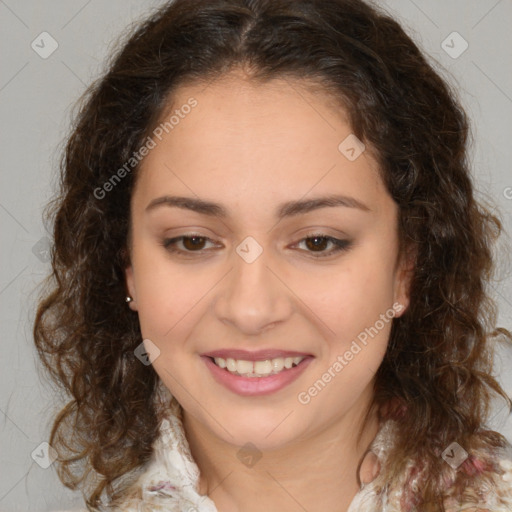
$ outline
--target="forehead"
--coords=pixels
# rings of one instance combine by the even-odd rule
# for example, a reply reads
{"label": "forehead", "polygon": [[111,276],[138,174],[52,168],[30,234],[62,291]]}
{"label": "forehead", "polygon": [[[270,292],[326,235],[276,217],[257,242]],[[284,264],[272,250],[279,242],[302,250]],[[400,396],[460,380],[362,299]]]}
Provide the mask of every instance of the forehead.
{"label": "forehead", "polygon": [[333,141],[325,138],[325,134],[331,134],[336,142],[336,132],[350,130],[349,120],[339,99],[336,99],[318,84],[310,81],[293,80],[285,78],[276,78],[262,83],[251,80],[235,72],[211,82],[181,86],[175,91],[160,121],[165,121],[174,113],[180,111],[192,97],[197,101],[197,105],[187,117],[187,122],[173,128],[175,135],[182,135],[190,140],[190,132],[195,132],[196,137],[201,137],[203,143],[236,139],[238,149],[244,140],[248,147],[261,143],[271,147],[288,146],[294,142],[298,144],[305,139],[309,142],[304,150],[325,139],[326,144]]}
{"label": "forehead", "polygon": [[[155,140],[156,145],[144,159],[140,168],[138,189],[147,196],[177,188],[202,197],[221,198],[250,197],[261,205],[273,199],[281,201],[302,198],[310,192],[314,195],[330,193],[359,196],[361,201],[375,201],[375,195],[385,193],[376,162],[366,149],[356,160],[349,160],[340,148],[340,144],[354,136],[346,114],[340,102],[310,83],[287,79],[277,79],[260,84],[236,75],[231,75],[210,83],[184,85],[176,90],[160,120],[161,140]],[[195,103],[193,109],[186,106]]]}

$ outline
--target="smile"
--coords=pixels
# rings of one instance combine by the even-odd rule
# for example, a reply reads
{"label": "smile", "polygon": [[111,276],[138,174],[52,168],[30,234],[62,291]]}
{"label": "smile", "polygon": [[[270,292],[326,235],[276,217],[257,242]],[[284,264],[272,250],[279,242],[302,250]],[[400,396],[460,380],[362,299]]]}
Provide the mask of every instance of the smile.
{"label": "smile", "polygon": [[297,379],[313,360],[313,356],[278,357],[270,359],[249,361],[249,360],[208,356],[203,355],[201,358],[209,369],[214,381],[236,394],[244,396],[254,396],[267,395],[278,391],[288,386]]}
{"label": "smile", "polygon": [[219,357],[213,358],[214,363],[221,368],[225,369],[234,375],[252,378],[259,378],[277,374],[281,372],[285,369],[289,369],[300,364],[300,363],[306,356],[301,356],[297,357],[288,357],[284,358],[280,357],[258,361],[239,360],[231,358],[226,359]]}

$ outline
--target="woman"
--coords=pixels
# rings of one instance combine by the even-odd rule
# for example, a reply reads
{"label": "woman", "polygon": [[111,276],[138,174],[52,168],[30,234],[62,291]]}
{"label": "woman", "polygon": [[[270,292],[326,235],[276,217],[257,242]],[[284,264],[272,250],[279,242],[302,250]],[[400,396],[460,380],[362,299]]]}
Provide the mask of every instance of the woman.
{"label": "woman", "polygon": [[466,157],[467,119],[455,96],[396,21],[360,0],[317,1],[178,0],[163,7],[139,27],[113,58],[109,71],[88,92],[66,148],[60,197],[54,202],[53,278],[35,319],[34,338],[44,365],[73,398],[55,420],[49,443],[59,452],[58,473],[65,486],[82,488],[89,510],[150,511],[315,511],[512,510],[512,454],[504,436],[485,428],[490,398],[497,393],[508,399],[491,375],[490,342],[500,333],[510,342],[510,332],[495,327],[495,309],[484,288],[492,270],[491,247],[501,223],[475,200]]}

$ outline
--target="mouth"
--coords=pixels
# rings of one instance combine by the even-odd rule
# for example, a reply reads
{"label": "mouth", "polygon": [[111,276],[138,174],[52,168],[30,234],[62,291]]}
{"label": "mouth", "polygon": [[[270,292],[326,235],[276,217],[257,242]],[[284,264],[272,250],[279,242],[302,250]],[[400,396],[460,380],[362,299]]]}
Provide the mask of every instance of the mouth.
{"label": "mouth", "polygon": [[233,375],[249,378],[260,378],[275,375],[299,365],[307,356],[298,356],[294,357],[280,357],[269,359],[252,361],[248,360],[240,359],[216,357],[209,357],[210,360],[217,366]]}
{"label": "mouth", "polygon": [[[297,379],[306,369],[313,360],[315,356],[293,353],[285,353],[286,357],[275,357],[263,359],[258,359],[256,353],[245,353],[245,357],[249,356],[253,359],[236,359],[232,357],[223,357],[218,354],[205,355],[201,356],[215,381],[234,393],[243,396],[258,396],[271,394],[285,388]],[[230,355],[234,355],[232,350]]]}

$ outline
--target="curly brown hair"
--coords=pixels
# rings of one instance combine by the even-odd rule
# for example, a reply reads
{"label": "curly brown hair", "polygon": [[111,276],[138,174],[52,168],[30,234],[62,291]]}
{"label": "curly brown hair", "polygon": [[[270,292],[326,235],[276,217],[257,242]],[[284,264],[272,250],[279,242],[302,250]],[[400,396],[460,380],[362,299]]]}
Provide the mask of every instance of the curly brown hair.
{"label": "curly brown hair", "polygon": [[485,288],[492,275],[492,245],[502,228],[499,219],[474,197],[467,153],[469,133],[468,119],[455,94],[397,22],[384,12],[360,0],[178,0],[163,5],[137,26],[112,55],[106,72],[85,92],[62,158],[59,195],[47,207],[44,220],[53,224],[52,269],[38,307],[33,334],[39,356],[53,380],[73,398],[55,418],[49,442],[59,452],[58,473],[62,482],[73,490],[84,483],[87,507],[98,507],[103,493],[114,502],[130,479],[136,477],[150,457],[159,422],[158,391],[159,379],[152,366],[142,365],[133,352],[142,341],[137,315],[125,305],[126,288],[124,271],[129,262],[130,200],[139,165],[122,175],[105,198],[99,191],[142,145],[161,116],[178,86],[209,81],[235,68],[245,68],[252,80],[264,82],[279,77],[316,82],[322,91],[338,98],[348,113],[352,130],[378,157],[382,179],[399,209],[400,250],[414,250],[415,259],[408,312],[393,321],[387,353],[376,377],[374,405],[400,404],[388,413],[400,418],[401,436],[385,469],[390,485],[411,457],[421,457],[433,477],[422,487],[417,503],[437,500],[442,469],[441,451],[455,439],[467,449],[503,446],[506,440],[498,433],[481,429],[488,417],[490,400],[495,393],[509,399],[492,376],[491,338],[501,333],[508,342],[512,337],[507,329],[496,329],[496,306]]}

